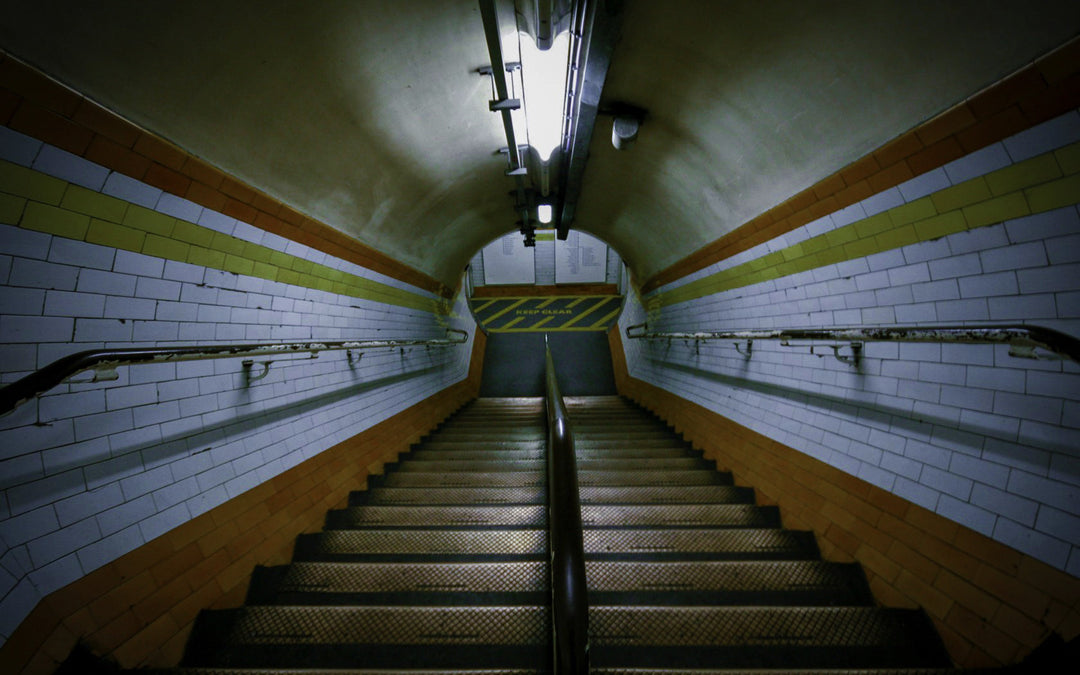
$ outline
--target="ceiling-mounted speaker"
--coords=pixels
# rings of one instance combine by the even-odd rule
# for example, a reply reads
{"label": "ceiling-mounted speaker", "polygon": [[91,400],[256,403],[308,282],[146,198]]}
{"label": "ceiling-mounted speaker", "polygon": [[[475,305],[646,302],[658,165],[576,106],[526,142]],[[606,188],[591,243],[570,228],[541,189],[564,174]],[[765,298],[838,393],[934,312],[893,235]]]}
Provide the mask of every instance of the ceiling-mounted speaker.
{"label": "ceiling-mounted speaker", "polygon": [[634,117],[616,115],[613,119],[612,134],[612,144],[618,150],[625,150],[636,140],[640,126],[640,120]]}

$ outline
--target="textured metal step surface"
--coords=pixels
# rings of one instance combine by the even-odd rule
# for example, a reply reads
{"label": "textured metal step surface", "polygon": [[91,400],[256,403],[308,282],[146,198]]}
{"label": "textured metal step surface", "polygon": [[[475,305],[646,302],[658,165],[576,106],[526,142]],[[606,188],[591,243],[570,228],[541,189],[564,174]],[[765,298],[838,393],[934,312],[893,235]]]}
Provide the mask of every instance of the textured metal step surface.
{"label": "textured metal step surface", "polygon": [[[976,669],[930,668],[788,669],[695,669],[637,668],[590,668],[592,675],[1001,675],[1001,670]],[[262,668],[189,668],[178,667],[141,669],[130,672],[142,675],[467,675],[539,675],[550,671],[536,669],[426,669],[420,670],[382,669]]]}
{"label": "textured metal step surface", "polygon": [[512,441],[494,439],[480,440],[449,440],[433,437],[415,445],[414,448],[420,450],[483,450],[493,451],[510,450],[521,450],[530,449],[546,451],[546,440]]}
{"label": "textured metal step surface", "polygon": [[950,665],[947,655],[925,614],[914,610],[895,610],[870,607],[669,607],[599,607],[589,610],[591,663],[597,666],[652,667],[698,667],[722,664],[734,667],[886,667],[907,666],[942,667]]}
{"label": "textured metal step surface", "polygon": [[818,548],[811,532],[771,529],[688,529],[622,530],[590,529],[584,530],[584,548],[587,559],[668,560],[716,559],[721,560],[801,560],[818,558]]}
{"label": "textured metal step surface", "polygon": [[673,436],[662,438],[622,440],[614,439],[575,438],[575,448],[595,449],[612,448],[651,448],[655,447],[666,448],[689,448],[690,444]]}
{"label": "textured metal step surface", "polygon": [[668,605],[815,605],[826,606],[871,604],[872,598],[859,565],[813,561],[734,561],[614,562],[593,560],[586,563],[590,600],[595,604]]}
{"label": "textured metal step surface", "polygon": [[[593,561],[586,562],[588,586],[593,604],[684,605],[847,605],[870,604],[871,598],[865,580],[858,565],[817,561],[641,562]],[[546,601],[549,590],[547,563],[541,560],[491,563],[362,563],[298,562],[286,567],[257,568],[249,593],[248,604],[357,604],[400,604],[407,601],[416,604],[501,604],[507,595],[538,604]]]}
{"label": "textured metal step surface", "polygon": [[[413,560],[431,556],[439,560],[509,560],[542,556],[547,554],[546,530],[332,530],[298,537],[293,560],[366,560],[381,556]],[[819,557],[816,545],[811,533],[774,529],[688,529],[624,530],[589,529],[584,532],[585,555],[591,559],[646,559],[805,560]]]}
{"label": "textured metal step surface", "polygon": [[[522,487],[546,484],[546,472],[537,470],[514,472],[470,472],[466,471],[438,473],[434,472],[390,472],[381,478],[368,479],[371,484],[386,487]],[[729,479],[723,474],[705,469],[693,470],[679,469],[650,472],[632,471],[578,471],[578,479],[580,487],[603,486],[683,486],[725,484]]]}
{"label": "textured metal step surface", "polygon": [[371,527],[420,528],[447,527],[529,527],[534,528],[545,527],[547,522],[545,508],[540,505],[525,506],[362,506],[328,512],[325,527],[332,529]]}
{"label": "textured metal step surface", "polygon": [[352,492],[349,497],[350,505],[374,504],[457,505],[474,505],[543,504],[546,500],[546,489],[542,486],[520,487],[495,487],[487,488],[480,487],[457,488],[410,487],[398,488],[378,487],[363,491]]}
{"label": "textured metal step surface", "polygon": [[546,463],[542,460],[517,460],[504,458],[500,452],[497,457],[489,458],[485,460],[453,461],[445,461],[411,458],[402,462],[392,470],[408,473],[441,472],[508,472],[541,471],[546,469]]}
{"label": "textured metal step surface", "polygon": [[[722,663],[729,666],[792,667],[948,666],[947,657],[924,615],[914,611],[872,608],[652,607],[593,606],[589,613],[592,663],[599,667],[683,667]],[[542,655],[548,647],[548,610],[543,607],[317,607],[265,606],[203,613],[195,627],[183,665],[282,665],[345,666],[359,662],[375,665],[448,667],[460,663],[503,661],[508,667],[529,665],[512,662],[528,653]],[[535,647],[539,649],[501,650],[492,647]]]}
{"label": "textured metal step surface", "polygon": [[369,479],[369,483],[387,487],[516,487],[541,486],[546,483],[546,475],[544,471],[536,471],[491,473],[481,472],[427,473],[390,472],[376,481]]}
{"label": "textured metal step surface", "polygon": [[303,562],[275,568],[256,568],[246,604],[339,605],[351,604],[386,605],[455,605],[546,604],[550,597],[548,564],[543,561],[489,563],[347,563]]}
{"label": "textured metal step surface", "polygon": [[[521,471],[546,471],[546,458],[527,460],[505,458],[501,452],[499,455],[480,460],[459,460],[443,461],[436,459],[423,459],[410,457],[392,470],[410,473],[435,472],[498,472]],[[711,469],[706,461],[692,457],[664,458],[633,458],[611,457],[596,459],[579,457],[576,461],[578,472],[590,472],[611,470],[630,471],[705,470]]]}
{"label": "textured metal step surface", "polygon": [[746,504],[700,505],[586,505],[582,505],[582,519],[584,527],[588,528],[679,527],[735,527],[778,528],[780,524],[779,510],[774,507],[762,507]]}
{"label": "textured metal step surface", "polygon": [[474,440],[481,441],[495,439],[505,442],[530,441],[545,441],[547,432],[543,429],[520,429],[514,430],[500,430],[496,432],[489,430],[452,429],[439,431],[432,437],[436,437],[441,441],[470,441]]}
{"label": "textured metal step surface", "polygon": [[536,606],[488,607],[337,607],[257,606],[201,613],[193,630],[181,665],[269,666],[348,667],[361,663],[374,668],[475,668],[479,666],[521,668],[543,663],[549,648],[548,609]]}
{"label": "textured metal step surface", "polygon": [[[544,506],[380,506],[368,505],[332,511],[327,514],[326,527],[330,529],[386,527],[407,528],[464,527],[477,528],[543,527],[547,524]],[[584,527],[666,527],[742,527],[775,528],[780,526],[779,511],[774,507],[761,507],[745,504],[703,505],[586,505],[581,508]]]}
{"label": "textured metal step surface", "polygon": [[524,559],[540,559],[547,554],[547,532],[540,529],[521,529],[517,530],[333,530],[298,536],[293,560],[416,560],[429,559],[451,561],[490,561]]}
{"label": "textured metal step surface", "polygon": [[[544,486],[527,487],[493,488],[474,487],[466,488],[434,488],[412,487],[398,488],[374,487],[368,490],[351,492],[350,505],[377,504],[455,505],[476,504],[544,504],[547,497]],[[754,489],[726,484],[701,486],[661,487],[640,486],[586,487],[580,489],[582,504],[691,504],[754,503]],[[727,476],[727,484],[732,480]]]}
{"label": "textured metal step surface", "polygon": [[717,474],[716,482],[721,484],[694,486],[629,486],[585,487],[580,490],[582,503],[631,504],[693,504],[754,503],[754,492],[752,488],[732,486],[730,474]]}
{"label": "textured metal step surface", "polygon": [[[536,448],[510,450],[506,449],[488,450],[483,449],[449,450],[415,449],[401,457],[401,462],[412,461],[513,461],[546,460],[546,450],[541,447]],[[698,458],[696,454],[681,448],[584,449],[576,448],[576,456],[579,462],[589,460],[677,459]]]}

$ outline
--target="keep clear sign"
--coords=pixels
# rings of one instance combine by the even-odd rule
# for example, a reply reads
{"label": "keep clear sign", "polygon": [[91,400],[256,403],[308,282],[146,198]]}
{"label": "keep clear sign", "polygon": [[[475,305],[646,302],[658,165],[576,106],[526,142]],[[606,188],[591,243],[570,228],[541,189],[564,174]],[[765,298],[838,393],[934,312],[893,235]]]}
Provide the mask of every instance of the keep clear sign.
{"label": "keep clear sign", "polygon": [[483,248],[483,259],[485,283],[490,285],[505,284],[535,284],[535,265],[534,256],[535,248],[524,246],[520,235],[515,233],[503,236]]}
{"label": "keep clear sign", "polygon": [[555,271],[556,283],[603,283],[606,279],[607,245],[598,239],[582,232],[571,230],[566,240],[556,240],[556,260]]}

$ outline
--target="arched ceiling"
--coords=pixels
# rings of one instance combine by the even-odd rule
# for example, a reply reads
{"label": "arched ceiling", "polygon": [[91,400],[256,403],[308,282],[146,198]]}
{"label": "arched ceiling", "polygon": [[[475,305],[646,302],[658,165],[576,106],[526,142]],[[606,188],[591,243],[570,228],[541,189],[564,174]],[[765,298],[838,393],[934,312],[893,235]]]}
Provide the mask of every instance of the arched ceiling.
{"label": "arched ceiling", "polygon": [[[493,152],[505,143],[498,115],[488,112],[489,82],[474,71],[489,61],[476,0],[147,2],[143,0],[9,2],[0,7],[0,46],[133,121],[299,210],[453,287],[465,264],[482,245],[515,226],[504,162]],[[603,99],[631,103],[649,110],[636,145],[625,153],[610,147],[610,120],[601,116],[593,141],[574,227],[595,233],[617,248],[641,279],[651,275],[1079,33],[1080,3],[1024,0],[806,2],[802,0],[639,0],[626,2],[621,38],[613,55]],[[512,2],[499,9],[512,24]]]}

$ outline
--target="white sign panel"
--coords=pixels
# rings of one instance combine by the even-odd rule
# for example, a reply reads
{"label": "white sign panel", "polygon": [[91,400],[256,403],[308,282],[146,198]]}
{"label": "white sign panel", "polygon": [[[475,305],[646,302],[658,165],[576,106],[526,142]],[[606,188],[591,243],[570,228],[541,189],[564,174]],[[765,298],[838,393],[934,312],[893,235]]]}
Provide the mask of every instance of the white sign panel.
{"label": "white sign panel", "polygon": [[566,240],[556,240],[556,275],[556,283],[603,283],[606,279],[607,245],[598,239],[582,232],[571,230]]}
{"label": "white sign panel", "polygon": [[483,259],[485,284],[491,285],[510,284],[535,284],[535,248],[524,246],[520,235],[515,233],[506,235],[486,246],[483,250]]}

